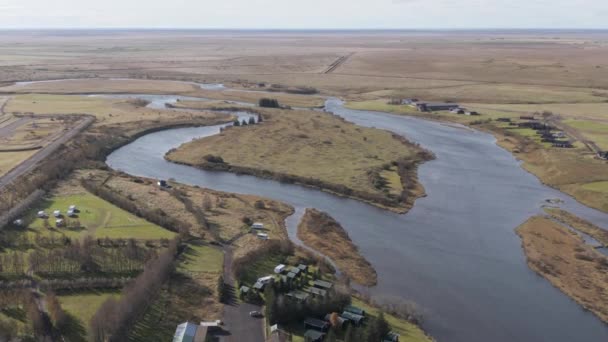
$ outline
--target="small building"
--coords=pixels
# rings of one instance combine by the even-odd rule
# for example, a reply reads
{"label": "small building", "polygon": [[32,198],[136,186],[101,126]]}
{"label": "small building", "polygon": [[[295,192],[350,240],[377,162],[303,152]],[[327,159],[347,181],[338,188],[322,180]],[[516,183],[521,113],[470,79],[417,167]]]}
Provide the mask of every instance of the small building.
{"label": "small building", "polygon": [[278,324],[277,324],[270,326],[270,335],[268,341],[273,342],[285,342],[290,341],[290,334],[285,331],[278,326]]}
{"label": "small building", "polygon": [[449,111],[456,108],[460,108],[458,104],[450,103],[428,103],[420,102],[415,104],[418,111],[424,112],[443,111]]}
{"label": "small building", "polygon": [[257,235],[258,239],[264,240],[268,240],[269,239],[269,235],[265,233],[258,233]]}
{"label": "small building", "polygon": [[391,331],[384,337],[383,342],[399,342],[399,338],[401,336],[395,332]]}
{"label": "small building", "polygon": [[554,141],[552,145],[553,147],[562,148],[573,148],[573,144],[569,141]]}
{"label": "small building", "polygon": [[480,114],[478,112],[474,111],[468,111],[464,114],[471,116],[479,116]]}
{"label": "small building", "polygon": [[[349,321],[338,315],[338,317],[337,318],[339,327],[342,327]],[[329,322],[331,322],[331,317],[332,313],[329,313],[325,315],[324,319]]]}
{"label": "small building", "polygon": [[253,285],[253,289],[257,290],[258,291],[263,291],[266,285],[267,284],[262,283],[258,281]]}
{"label": "small building", "polygon": [[37,216],[39,218],[47,218],[48,216],[45,211],[38,211]]}
{"label": "small building", "polygon": [[305,290],[311,294],[316,297],[325,297],[327,293],[327,291],[326,290],[314,287],[311,287]]}
{"label": "small building", "polygon": [[168,184],[166,180],[158,180],[157,185],[162,188],[167,188],[168,186]]}
{"label": "small building", "polygon": [[252,229],[264,229],[264,225],[263,223],[255,222],[257,223],[253,223],[251,226]]}
{"label": "small building", "polygon": [[344,311],[340,316],[345,319],[351,322],[355,325],[360,325],[363,321],[365,317],[363,315],[359,315],[348,311]]}
{"label": "small building", "polygon": [[207,328],[189,322],[185,322],[177,326],[176,331],[174,335],[173,342],[205,342],[207,335]]}
{"label": "small building", "polygon": [[77,205],[70,205],[68,209],[69,210],[73,211],[74,212],[78,212],[78,210],[76,206]]}
{"label": "small building", "polygon": [[344,308],[344,311],[347,311],[358,315],[365,316],[365,311],[362,309],[358,307],[351,305],[349,305]]}
{"label": "small building", "polygon": [[291,267],[289,271],[293,273],[297,275],[295,276],[299,276],[301,272],[301,270],[297,267]]}
{"label": "small building", "polygon": [[53,213],[54,217],[59,218],[57,217],[61,217],[61,211],[59,210],[55,210]]}
{"label": "small building", "polygon": [[65,223],[63,219],[58,219],[54,222],[56,223],[56,227],[62,227],[66,224]]}
{"label": "small building", "polygon": [[76,216],[76,212],[73,210],[71,209],[67,211],[67,216],[70,217],[74,217]]}
{"label": "small building", "polygon": [[330,325],[329,322],[322,320],[314,318],[307,318],[304,322],[305,329],[317,330],[318,331],[325,332],[329,329]]}
{"label": "small building", "polygon": [[325,281],[321,280],[316,280],[313,282],[313,286],[319,288],[327,290],[331,289],[333,286],[334,285],[330,282]]}
{"label": "small building", "polygon": [[250,288],[246,286],[241,286],[239,290],[241,294],[245,295],[246,294],[250,291]]}
{"label": "small building", "polygon": [[564,132],[560,131],[552,133],[552,136],[556,138],[564,138],[566,136]]}
{"label": "small building", "polygon": [[308,265],[302,264],[300,264],[297,266],[299,270],[303,273],[307,273],[308,271]]}
{"label": "small building", "polygon": [[450,110],[451,113],[458,114],[465,114],[465,110],[461,108],[454,108]]}
{"label": "small building", "polygon": [[274,268],[274,272],[277,274],[281,274],[284,270],[285,272],[286,266],[284,264],[280,264],[278,265]]}
{"label": "small building", "polygon": [[291,272],[289,272],[288,274],[287,272],[287,277],[288,281],[291,281],[297,278],[297,275],[295,273]]}
{"label": "small building", "polygon": [[264,284],[273,283],[274,281],[274,277],[271,275],[269,275],[267,276],[256,279],[258,280],[256,281]]}
{"label": "small building", "polygon": [[304,341],[307,342],[321,342],[323,341],[325,337],[325,333],[315,330],[306,330],[305,334],[304,335]]}

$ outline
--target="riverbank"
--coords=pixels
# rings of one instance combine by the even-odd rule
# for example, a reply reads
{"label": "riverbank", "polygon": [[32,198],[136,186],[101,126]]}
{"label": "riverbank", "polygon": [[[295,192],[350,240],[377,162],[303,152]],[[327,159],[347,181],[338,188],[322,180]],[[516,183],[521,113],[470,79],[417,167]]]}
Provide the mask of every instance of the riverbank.
{"label": "riverbank", "polygon": [[374,286],[377,282],[377,274],[373,267],[358,251],[358,247],[353,243],[345,229],[327,213],[319,211],[315,209],[307,209],[297,229],[297,236],[301,240],[309,247],[331,258],[336,264],[342,273],[355,282],[364,286]]}
{"label": "riverbank", "polygon": [[530,268],[574,300],[583,307],[596,315],[603,321],[608,323],[608,283],[605,279],[608,275],[608,258],[587,245],[578,235],[556,222],[541,216],[534,216],[516,229],[522,240],[522,245]]}
{"label": "riverbank", "polygon": [[459,115],[447,112],[420,112],[408,106],[386,104],[386,100],[376,100],[374,101],[352,102],[347,103],[346,107],[359,110],[383,111],[395,114],[411,116],[424,119],[443,122],[453,122],[490,133],[495,137],[499,146],[510,152],[521,161],[524,169],[538,177],[540,181],[547,185],[570,195],[587,206],[603,211],[608,213],[608,192],[599,184],[608,181],[608,162],[599,159],[581,143],[576,143],[573,149],[551,147],[537,139],[537,134],[533,130],[519,129],[497,119],[506,118],[514,122],[518,120],[523,113],[518,111],[481,109],[481,116],[473,116]]}
{"label": "riverbank", "polygon": [[[299,110],[284,110],[255,108],[264,120],[258,124],[227,128],[220,134],[187,143],[167,153],[166,159],[173,162],[200,167],[207,170],[232,172],[314,187],[335,194],[361,200],[379,207],[401,213],[408,212],[417,198],[424,196],[424,189],[417,179],[416,171],[420,164],[433,158],[431,153],[397,135],[381,130],[358,126],[328,113]],[[400,178],[400,182],[389,182],[390,177]]]}

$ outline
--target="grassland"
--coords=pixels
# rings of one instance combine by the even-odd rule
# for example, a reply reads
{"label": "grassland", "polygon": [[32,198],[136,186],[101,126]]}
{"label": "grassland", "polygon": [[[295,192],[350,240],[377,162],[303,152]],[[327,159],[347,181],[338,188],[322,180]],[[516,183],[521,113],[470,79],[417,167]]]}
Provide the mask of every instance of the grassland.
{"label": "grassland", "polygon": [[62,308],[68,316],[68,327],[65,332],[64,337],[70,341],[87,341],[89,334],[89,322],[95,313],[107,298],[120,298],[120,291],[88,291],[86,292],[70,292],[62,293],[58,298]]}
{"label": "grassland", "polygon": [[[27,220],[31,222],[28,227],[28,234],[35,234],[47,235],[51,232],[58,232],[68,237],[78,239],[88,235],[98,238],[125,239],[131,238],[138,239],[153,239],[172,238],[175,234],[121,209],[83,190],[82,193],[63,196],[59,195],[46,200],[28,215]],[[51,228],[45,228],[44,219],[36,218],[37,210],[43,210],[52,217],[53,210],[61,210],[62,215],[66,215],[67,210],[70,205],[76,205],[79,211],[75,218],[64,217],[69,227],[55,228],[53,220],[49,218]],[[74,228],[70,227],[72,220],[80,222],[80,228]]]}
{"label": "grassland", "polygon": [[608,322],[608,280],[608,259],[603,255],[584,243],[582,239],[573,232],[558,223],[538,215],[530,219],[516,229],[522,240],[522,245],[527,258],[529,267],[554,285],[586,309],[594,313],[604,322]]}
{"label": "grassland", "polygon": [[336,264],[342,273],[357,283],[366,286],[374,286],[377,282],[377,277],[376,272],[373,267],[358,251],[357,246],[353,243],[348,234],[341,225],[326,213],[320,212],[314,209],[307,209],[298,227],[297,235],[306,245],[316,250],[332,259]]}
{"label": "grassland", "polygon": [[[219,167],[237,172],[248,173],[315,186],[341,194],[366,200],[403,211],[410,207],[414,199],[420,196],[423,192],[414,175],[407,175],[404,179],[402,192],[406,192],[404,202],[390,195],[386,187],[373,182],[379,177],[373,174],[378,173],[387,165],[401,160],[405,163],[414,166],[430,157],[419,148],[397,138],[388,132],[369,128],[358,127],[329,114],[316,112],[296,110],[267,110],[257,109],[263,113],[264,122],[257,125],[230,128],[218,135],[195,141],[183,145],[166,156],[171,161],[205,167]],[[221,165],[211,165],[203,160],[206,155],[220,156],[225,162]]]}
{"label": "grassland", "polygon": [[555,208],[544,208],[545,212],[551,216],[554,219],[561,223],[571,227],[592,237],[605,247],[608,247],[608,231],[599,227],[588,221],[563,210]]}
{"label": "grassland", "polygon": [[17,166],[25,160],[33,155],[37,151],[22,151],[18,152],[0,152],[0,176],[8,172]]}

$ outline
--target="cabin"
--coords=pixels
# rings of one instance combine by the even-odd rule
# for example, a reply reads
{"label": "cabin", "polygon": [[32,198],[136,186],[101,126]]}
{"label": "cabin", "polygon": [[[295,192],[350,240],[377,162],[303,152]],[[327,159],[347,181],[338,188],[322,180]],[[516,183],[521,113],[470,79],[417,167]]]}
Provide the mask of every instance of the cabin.
{"label": "cabin", "polygon": [[313,295],[313,297],[325,297],[327,293],[327,291],[319,288],[313,287],[311,287],[305,290],[306,291]]}
{"label": "cabin", "polygon": [[284,264],[280,264],[278,265],[274,268],[274,272],[277,274],[281,274],[284,270],[285,272],[286,266]]}
{"label": "cabin", "polygon": [[55,221],[56,227],[63,227],[65,224],[64,220],[62,219],[58,219]]}
{"label": "cabin", "polygon": [[297,266],[299,270],[303,273],[307,273],[308,271],[308,265],[302,264],[300,264]]}
{"label": "cabin", "polygon": [[250,288],[246,286],[244,286],[244,285],[240,287],[239,292],[244,295],[248,293],[250,290]]}
{"label": "cabin", "polygon": [[365,318],[363,315],[359,315],[348,311],[344,311],[340,316],[344,319],[349,321],[353,323],[353,324],[357,326],[361,324]]}
{"label": "cabin", "polygon": [[251,226],[252,229],[264,229],[264,225],[263,223],[255,222],[257,223],[253,223]]}
{"label": "cabin", "polygon": [[314,318],[307,318],[304,322],[305,329],[315,330],[323,332],[325,332],[329,329],[330,325],[328,321],[321,320]]}
{"label": "cabin", "polygon": [[13,220],[13,225],[19,227],[23,226],[23,220],[19,219],[18,219],[14,221]]}
{"label": "cabin", "polygon": [[503,118],[497,118],[496,121],[501,122],[505,122],[510,123],[511,121],[511,119],[510,118],[506,118],[502,117]]}
{"label": "cabin", "polygon": [[39,218],[48,218],[48,215],[43,211],[38,211],[37,216]]}
{"label": "cabin", "polygon": [[58,218],[61,217],[61,211],[59,210],[55,210],[53,213],[54,217]]}
{"label": "cabin", "polygon": [[72,212],[77,212],[79,211],[76,206],[77,205],[70,205],[68,209],[69,210],[74,211]]}
{"label": "cabin", "polygon": [[76,212],[75,211],[70,209],[70,210],[67,211],[67,216],[70,217],[74,217],[76,216]]}
{"label": "cabin", "polygon": [[178,325],[174,335],[173,342],[203,342],[207,339],[207,334],[208,328],[188,322],[183,323]]}
{"label": "cabin", "polygon": [[168,184],[166,180],[158,180],[157,185],[162,188],[167,188],[168,186]]}
{"label": "cabin", "polygon": [[319,288],[326,290],[332,289],[333,285],[331,282],[329,282],[321,280],[316,280],[313,282],[313,286]]}
{"label": "cabin", "polygon": [[350,305],[349,305],[345,307],[344,310],[358,315],[365,316],[365,311],[362,309],[358,307]]}
{"label": "cabin", "polygon": [[325,337],[325,333],[315,330],[306,330],[305,334],[304,335],[304,341],[307,342],[321,342],[323,341]]}
{"label": "cabin", "polygon": [[416,107],[418,111],[424,112],[443,111],[448,111],[454,109],[459,108],[459,104],[449,103],[426,103],[422,102],[424,103],[416,103]]}

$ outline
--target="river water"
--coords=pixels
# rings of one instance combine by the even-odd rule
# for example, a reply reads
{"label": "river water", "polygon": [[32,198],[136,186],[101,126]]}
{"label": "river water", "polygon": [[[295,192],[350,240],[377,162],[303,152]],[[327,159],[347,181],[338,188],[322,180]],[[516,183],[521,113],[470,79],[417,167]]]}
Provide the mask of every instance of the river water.
{"label": "river water", "polygon": [[468,342],[507,341],[608,341],[608,326],[586,311],[527,267],[519,238],[513,229],[533,215],[540,213],[547,199],[562,199],[560,207],[604,227],[608,227],[608,215],[581,205],[565,194],[543,185],[537,178],[523,170],[517,160],[508,152],[498,147],[491,135],[458,126],[389,114],[346,109],[338,99],[329,99],[326,104],[327,110],[359,125],[390,130],[407,138],[434,152],[438,159],[423,164],[419,170],[419,178],[429,196],[416,201],[414,208],[406,215],[395,214],[349,199],[341,198],[313,189],[246,176],[206,171],[165,161],[163,157],[167,151],[193,139],[217,134],[221,126],[173,129],[146,135],[112,153],[107,160],[108,166],[134,175],[165,179],[172,178],[179,182],[224,191],[260,195],[288,203],[296,207],[296,214],[287,220],[290,236],[294,237],[296,226],[305,208],[315,208],[328,212],[344,226],[365,257],[371,262],[378,272],[378,285],[368,291],[379,298],[399,297],[414,300],[424,315],[424,328],[440,341]]}

